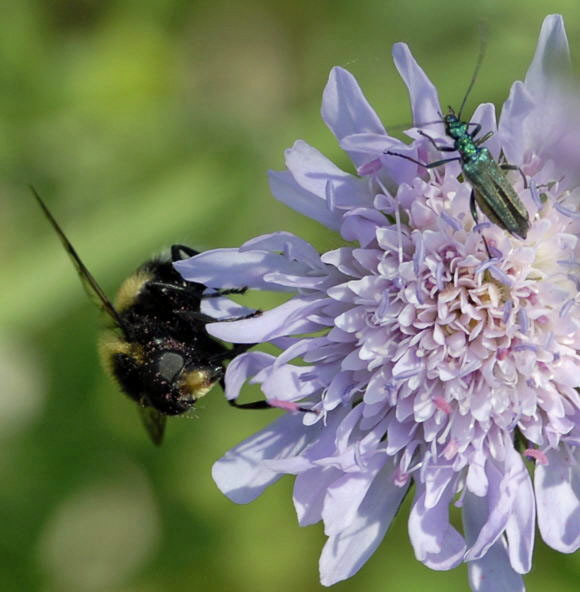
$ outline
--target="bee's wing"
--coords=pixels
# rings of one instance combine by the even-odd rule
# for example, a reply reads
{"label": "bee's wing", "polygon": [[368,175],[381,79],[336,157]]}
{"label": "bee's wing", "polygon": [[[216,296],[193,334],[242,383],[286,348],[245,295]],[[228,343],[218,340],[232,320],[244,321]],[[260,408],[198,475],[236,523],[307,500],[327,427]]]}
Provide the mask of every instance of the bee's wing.
{"label": "bee's wing", "polygon": [[100,286],[81,260],[76,251],[51,213],[34,187],[30,186],[32,192],[44,213],[54,229],[65,249],[69,255],[85,289],[91,298],[96,299],[97,303],[111,318],[120,329],[124,331],[124,325],[119,315],[110,301]]}
{"label": "bee's wing", "polygon": [[146,430],[154,444],[158,446],[162,443],[166,421],[166,416],[159,412],[153,407],[140,405],[138,407],[141,419]]}

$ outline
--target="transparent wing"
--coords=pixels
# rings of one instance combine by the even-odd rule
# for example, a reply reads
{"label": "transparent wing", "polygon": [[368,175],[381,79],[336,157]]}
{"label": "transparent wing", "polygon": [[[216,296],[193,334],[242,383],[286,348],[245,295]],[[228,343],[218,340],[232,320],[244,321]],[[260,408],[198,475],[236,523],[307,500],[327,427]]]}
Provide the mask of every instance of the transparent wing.
{"label": "transparent wing", "polygon": [[118,327],[124,330],[124,326],[122,321],[114,307],[100,286],[81,260],[78,254],[51,213],[34,187],[30,186],[31,190],[41,208],[55,231],[68,254],[69,255],[85,289],[91,298],[95,300],[98,306],[102,308],[111,318]]}
{"label": "transparent wing", "polygon": [[166,422],[166,416],[161,413],[151,406],[140,406],[138,408],[142,422],[153,443],[158,446],[162,443]]}

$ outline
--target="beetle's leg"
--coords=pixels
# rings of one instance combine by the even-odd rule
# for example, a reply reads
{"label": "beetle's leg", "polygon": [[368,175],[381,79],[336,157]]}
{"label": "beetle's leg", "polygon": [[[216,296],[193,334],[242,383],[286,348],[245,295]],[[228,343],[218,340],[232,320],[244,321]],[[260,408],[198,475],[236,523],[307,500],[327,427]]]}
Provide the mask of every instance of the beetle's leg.
{"label": "beetle's leg", "polygon": [[426,133],[419,129],[418,133],[429,141],[438,151],[447,152],[454,152],[457,150],[453,147],[447,146],[440,146],[436,143],[435,139],[430,136]]}
{"label": "beetle's leg", "polygon": [[[479,223],[479,219],[476,202],[475,193],[475,189],[472,189],[470,197],[470,208],[471,214],[477,226]],[[482,238],[489,258],[491,259],[493,258],[488,244],[486,239],[482,232],[479,232]]]}
{"label": "beetle's leg", "polygon": [[[481,130],[481,124],[473,122],[468,122],[467,125],[470,126],[475,126],[473,131],[469,133],[471,137],[476,143],[476,144],[480,144],[483,140],[475,140],[475,138],[479,133]],[[483,137],[486,138],[487,134]],[[490,133],[493,134],[493,132]]]}
{"label": "beetle's leg", "polygon": [[447,159],[440,160],[430,163],[424,163],[413,158],[409,156],[394,152],[386,151],[385,154],[399,157],[405,159],[418,165],[428,169],[443,165],[449,162],[460,161],[461,159],[460,157],[456,157]]}
{"label": "beetle's leg", "polygon": [[471,135],[474,140],[475,145],[478,146],[484,143],[488,140],[494,135],[494,131],[489,131],[480,138],[476,139]]}
{"label": "beetle's leg", "polygon": [[521,168],[519,166],[510,164],[508,163],[503,163],[499,164],[499,165],[502,170],[520,171],[519,172],[522,177],[524,185],[525,190],[526,189],[528,188],[528,184],[527,179]]}

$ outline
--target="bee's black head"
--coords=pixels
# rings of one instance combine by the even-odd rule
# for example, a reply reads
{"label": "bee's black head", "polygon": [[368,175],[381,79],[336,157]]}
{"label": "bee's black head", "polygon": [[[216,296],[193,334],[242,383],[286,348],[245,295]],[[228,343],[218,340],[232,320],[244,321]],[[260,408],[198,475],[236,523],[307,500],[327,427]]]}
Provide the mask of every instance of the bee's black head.
{"label": "bee's black head", "polygon": [[185,349],[161,349],[151,355],[149,360],[150,366],[145,373],[145,378],[148,382],[145,394],[147,399],[146,403],[166,415],[178,415],[186,412],[194,406],[197,400],[207,394],[215,384],[224,377],[224,369],[221,362],[206,359],[202,361],[193,356],[194,351]]}
{"label": "bee's black head", "polygon": [[208,393],[215,384],[223,379],[225,369],[220,359],[202,347],[202,343],[195,344],[181,342],[167,337],[154,339],[144,343],[130,343],[119,338],[110,333],[101,342],[101,354],[106,366],[127,395],[140,404],[153,408],[163,415],[178,415],[186,412],[192,408],[197,400]]}

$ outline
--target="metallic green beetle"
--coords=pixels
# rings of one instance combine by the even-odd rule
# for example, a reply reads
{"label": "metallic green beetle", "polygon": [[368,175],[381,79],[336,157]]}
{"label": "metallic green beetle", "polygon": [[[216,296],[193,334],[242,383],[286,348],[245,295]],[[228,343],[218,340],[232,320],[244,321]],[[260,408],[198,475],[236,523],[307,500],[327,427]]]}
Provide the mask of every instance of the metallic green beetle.
{"label": "metallic green beetle", "polygon": [[[423,163],[408,156],[387,150],[386,154],[401,157],[428,169],[459,160],[464,176],[471,183],[470,211],[477,225],[478,221],[477,204],[491,222],[515,236],[525,239],[530,226],[529,214],[503,170],[519,170],[524,180],[524,185],[527,186],[526,179],[519,167],[505,163],[499,163],[494,159],[489,150],[481,145],[493,135],[491,131],[477,139],[477,135],[481,132],[481,124],[463,121],[460,116],[474,83],[483,58],[483,47],[482,47],[475,70],[458,114],[449,106],[449,111],[442,119],[446,133],[453,141],[453,146],[440,146],[428,135],[422,131],[418,132],[428,139],[435,148],[442,152],[457,152],[458,156],[429,163]],[[485,244],[489,254],[488,245],[484,238]],[[473,131],[468,130],[472,125]]]}

